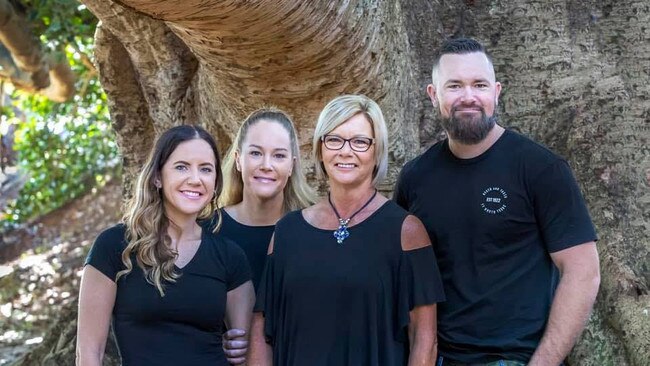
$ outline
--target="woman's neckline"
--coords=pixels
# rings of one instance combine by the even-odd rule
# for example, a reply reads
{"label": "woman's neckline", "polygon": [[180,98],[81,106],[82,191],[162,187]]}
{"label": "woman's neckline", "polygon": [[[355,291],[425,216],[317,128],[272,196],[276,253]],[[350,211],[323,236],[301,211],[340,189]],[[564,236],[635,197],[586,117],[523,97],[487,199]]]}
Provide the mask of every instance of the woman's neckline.
{"label": "woman's neckline", "polygon": [[[369,221],[388,205],[392,200],[388,199],[379,206],[376,210],[363,220],[354,224],[355,225],[348,226],[348,230],[352,230],[363,225]],[[334,229],[328,228],[322,228],[315,226],[306,220],[305,216],[302,209],[297,212],[302,222],[311,228],[315,229],[319,231],[326,232],[330,233],[337,229],[335,227]]]}
{"label": "woman's neckline", "polygon": [[227,212],[225,208],[224,207],[221,211],[224,216],[224,218],[226,218],[232,221],[236,224],[243,227],[248,228],[258,229],[265,228],[273,228],[276,226],[274,225],[250,225],[242,223],[238,221]]}

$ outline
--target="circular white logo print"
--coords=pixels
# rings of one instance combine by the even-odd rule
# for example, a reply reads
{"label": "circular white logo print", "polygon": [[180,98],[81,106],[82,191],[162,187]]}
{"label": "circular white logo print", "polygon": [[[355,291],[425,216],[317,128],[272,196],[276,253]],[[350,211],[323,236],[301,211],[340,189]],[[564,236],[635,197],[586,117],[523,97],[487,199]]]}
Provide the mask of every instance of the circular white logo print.
{"label": "circular white logo print", "polygon": [[508,197],[507,193],[502,189],[498,187],[489,187],[482,192],[483,200],[481,206],[484,211],[489,214],[494,214],[501,213],[506,210],[507,206],[505,201]]}

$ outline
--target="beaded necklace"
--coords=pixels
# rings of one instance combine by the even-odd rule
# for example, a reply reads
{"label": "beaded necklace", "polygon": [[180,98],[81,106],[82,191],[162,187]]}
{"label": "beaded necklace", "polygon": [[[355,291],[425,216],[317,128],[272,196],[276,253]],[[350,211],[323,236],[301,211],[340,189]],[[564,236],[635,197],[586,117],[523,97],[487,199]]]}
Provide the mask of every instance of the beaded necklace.
{"label": "beaded necklace", "polygon": [[331,195],[328,191],[328,199],[329,203],[333,210],[336,215],[339,222],[339,227],[333,232],[333,236],[334,236],[338,244],[342,244],[345,239],[350,236],[348,229],[348,223],[360,212],[370,204],[377,194],[377,189],[375,189],[374,193],[366,203],[359,209],[352,214],[349,218],[345,219],[341,218],[331,199]]}

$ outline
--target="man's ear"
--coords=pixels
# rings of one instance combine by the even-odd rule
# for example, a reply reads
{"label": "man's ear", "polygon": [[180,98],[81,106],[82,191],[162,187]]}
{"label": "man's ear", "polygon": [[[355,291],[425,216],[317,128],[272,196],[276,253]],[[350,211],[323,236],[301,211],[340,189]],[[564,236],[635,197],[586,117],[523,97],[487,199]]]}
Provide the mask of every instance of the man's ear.
{"label": "man's ear", "polygon": [[499,98],[502,87],[502,86],[500,82],[495,82],[495,106],[498,106]]}
{"label": "man's ear", "polygon": [[438,101],[437,96],[436,89],[435,85],[431,84],[428,84],[426,90],[429,97],[434,107],[437,107],[438,105]]}

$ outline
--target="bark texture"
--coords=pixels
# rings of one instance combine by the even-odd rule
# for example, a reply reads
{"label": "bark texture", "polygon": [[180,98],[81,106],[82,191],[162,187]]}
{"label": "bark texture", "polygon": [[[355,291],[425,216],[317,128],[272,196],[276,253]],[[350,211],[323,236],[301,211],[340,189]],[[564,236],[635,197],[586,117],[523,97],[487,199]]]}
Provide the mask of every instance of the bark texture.
{"label": "bark texture", "polygon": [[[401,166],[443,135],[436,113],[426,97],[433,51],[445,38],[460,35],[475,37],[488,46],[494,58],[497,77],[504,85],[499,109],[501,124],[527,134],[568,159],[585,195],[600,236],[598,244],[603,272],[601,289],[593,317],[569,360],[571,365],[647,365],[650,360],[650,118],[650,4],[644,0],[457,1],[400,0],[300,1],[243,1],[185,0],[182,6],[172,0],[82,0],[103,21],[97,36],[97,64],[109,97],[114,124],[125,159],[127,189],[156,134],[174,124],[199,123],[218,136],[222,148],[227,147],[244,115],[263,105],[275,105],[292,113],[297,124],[304,154],[309,148],[317,114],[327,101],[340,93],[364,93],[380,102],[390,131],[390,173],[381,190],[390,191]],[[313,174],[313,164],[308,164],[308,175]]]}

